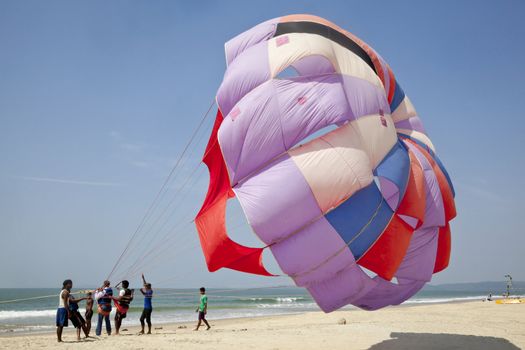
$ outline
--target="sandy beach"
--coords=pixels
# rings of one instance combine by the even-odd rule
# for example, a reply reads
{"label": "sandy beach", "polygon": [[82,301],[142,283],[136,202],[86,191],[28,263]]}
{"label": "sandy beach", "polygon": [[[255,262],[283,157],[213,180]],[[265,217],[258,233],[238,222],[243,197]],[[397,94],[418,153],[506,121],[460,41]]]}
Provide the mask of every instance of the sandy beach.
{"label": "sandy beach", "polygon": [[[340,311],[328,314],[314,312],[302,314],[248,319],[222,320],[212,321],[213,330],[194,332],[191,324],[170,324],[156,325],[152,335],[139,336],[137,328],[123,326],[127,329],[119,336],[93,338],[76,342],[72,327],[65,330],[64,343],[58,345],[54,334],[37,334],[9,336],[0,338],[0,349],[92,349],[96,348],[155,349],[310,349],[496,349],[499,350],[525,348],[525,305],[497,305],[493,303],[477,301],[462,303],[433,304],[393,307],[373,312],[358,310]],[[347,324],[340,324],[343,318]],[[211,309],[210,320],[214,316]]]}

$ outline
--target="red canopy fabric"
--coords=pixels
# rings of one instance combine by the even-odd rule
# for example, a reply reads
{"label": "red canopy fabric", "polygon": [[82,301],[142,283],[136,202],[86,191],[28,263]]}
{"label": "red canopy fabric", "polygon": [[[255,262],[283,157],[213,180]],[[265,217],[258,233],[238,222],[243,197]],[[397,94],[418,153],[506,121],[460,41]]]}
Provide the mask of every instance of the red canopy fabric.
{"label": "red canopy fabric", "polygon": [[228,173],[217,138],[218,130],[224,118],[218,109],[215,122],[203,159],[209,170],[210,176],[210,181],[207,194],[204,203],[196,217],[195,221],[201,245],[209,271],[212,272],[224,267],[248,273],[269,276],[274,276],[266,270],[262,263],[262,253],[265,248],[253,248],[240,245],[229,238],[226,231],[225,219],[226,205],[227,200],[235,195],[231,187]]}

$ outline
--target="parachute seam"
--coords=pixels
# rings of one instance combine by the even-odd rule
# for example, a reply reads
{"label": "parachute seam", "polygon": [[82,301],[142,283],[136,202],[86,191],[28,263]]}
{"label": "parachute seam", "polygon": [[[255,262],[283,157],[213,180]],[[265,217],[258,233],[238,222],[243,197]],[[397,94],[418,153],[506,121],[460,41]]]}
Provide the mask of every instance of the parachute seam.
{"label": "parachute seam", "polygon": [[384,201],[384,199],[381,195],[381,199],[374,213],[366,224],[360,229],[356,235],[349,240],[346,244],[333,254],[328,257],[323,261],[317,265],[305,271],[299,273],[289,274],[290,277],[295,278],[308,274],[320,268],[325,265],[334,258],[340,254],[353,243],[356,239],[360,237],[363,232],[367,229],[377,216],[382,205]]}
{"label": "parachute seam", "polygon": [[[286,154],[291,150],[299,148],[303,146],[303,144],[300,144],[296,146],[287,147],[285,144],[285,150],[262,164],[258,167],[252,171],[245,175],[234,184],[233,183],[232,188],[237,186],[252,177],[261,170],[272,163],[278,159],[282,156]],[[311,133],[298,142],[300,142],[313,134]],[[303,76],[308,79],[316,75]],[[316,84],[311,88],[313,88],[320,84],[320,82],[316,82]],[[369,115],[364,115],[359,117],[365,117]],[[325,126],[334,125],[334,124],[329,124]],[[281,132],[283,130],[281,125]],[[271,81],[267,81],[268,84]],[[322,128],[318,130],[316,131],[322,130]],[[279,119],[281,123],[281,119],[279,118]],[[328,75],[330,74],[325,74]],[[221,151],[222,153],[222,148]],[[283,139],[284,140],[284,136]]]}
{"label": "parachute seam", "polygon": [[347,166],[350,170],[354,176],[355,179],[358,183],[360,187],[360,189],[364,187],[353,168],[347,161],[341,153],[341,152],[338,151],[337,148],[322,136],[319,139],[321,140],[330,146],[343,161]]}
{"label": "parachute seam", "polygon": [[277,90],[272,79],[271,82],[272,89],[274,90],[275,101],[278,112],[278,118],[280,129],[282,143],[285,150],[289,150],[286,144],[283,130],[282,119],[281,121],[282,114],[280,100],[279,101],[279,96],[276,90]]}

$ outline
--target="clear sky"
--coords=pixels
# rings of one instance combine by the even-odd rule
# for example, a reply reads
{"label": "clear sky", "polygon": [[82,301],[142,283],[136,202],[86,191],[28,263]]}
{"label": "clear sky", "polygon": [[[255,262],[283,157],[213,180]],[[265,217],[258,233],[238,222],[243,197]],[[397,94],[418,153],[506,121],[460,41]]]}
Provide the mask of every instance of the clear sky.
{"label": "clear sky", "polygon": [[[500,280],[509,272],[517,279],[525,279],[524,265],[523,200],[525,193],[525,115],[522,109],[525,96],[524,1],[383,1],[44,1],[1,1],[0,6],[0,287],[58,286],[64,278],[73,278],[77,285],[92,286],[104,280],[212,99],[225,71],[223,42],[266,19],[294,13],[308,13],[322,16],[349,30],[370,44],[389,62],[404,89],[414,103],[456,187],[457,218],[452,222],[453,248],[450,267],[434,277],[433,283],[491,280]],[[152,227],[152,245],[166,250],[139,263],[136,272],[144,270],[152,281],[169,286],[253,286],[291,283],[287,278],[265,278],[228,271],[208,273],[190,221],[206,190],[207,178],[202,168],[177,211],[167,224],[184,226],[163,243]],[[205,140],[201,138],[166,198],[175,193],[198,160]],[[245,226],[232,228],[232,236],[241,243],[262,245]],[[136,260],[129,258],[121,265],[126,269]],[[143,239],[142,248],[150,243]]]}

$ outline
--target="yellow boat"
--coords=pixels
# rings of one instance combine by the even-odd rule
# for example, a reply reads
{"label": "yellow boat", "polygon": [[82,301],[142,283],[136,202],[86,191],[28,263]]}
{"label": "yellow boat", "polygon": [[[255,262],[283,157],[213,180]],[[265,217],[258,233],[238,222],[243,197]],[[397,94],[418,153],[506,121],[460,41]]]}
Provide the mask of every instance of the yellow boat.
{"label": "yellow boat", "polygon": [[517,304],[524,303],[525,305],[525,298],[509,298],[505,299],[499,299],[494,302],[497,304]]}

